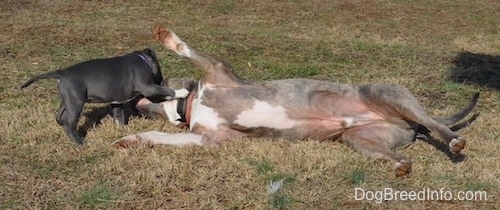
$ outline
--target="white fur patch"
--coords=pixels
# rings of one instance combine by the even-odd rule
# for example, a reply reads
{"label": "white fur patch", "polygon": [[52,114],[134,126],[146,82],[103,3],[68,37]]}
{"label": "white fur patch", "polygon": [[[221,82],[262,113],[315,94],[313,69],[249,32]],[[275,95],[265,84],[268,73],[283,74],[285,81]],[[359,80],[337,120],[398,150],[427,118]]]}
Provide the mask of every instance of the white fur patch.
{"label": "white fur patch", "polygon": [[346,118],[342,118],[344,119],[344,123],[346,123],[342,126],[346,128],[353,126],[354,122],[354,118],[352,117],[344,117]]}
{"label": "white fur patch", "polygon": [[178,146],[190,144],[201,145],[202,136],[197,134],[189,133],[175,133],[175,134],[159,132],[155,131],[151,131],[147,132],[136,134],[141,140],[142,141],[154,144],[156,144],[173,145]]}
{"label": "white fur patch", "polygon": [[[188,58],[191,57],[191,49],[189,49],[189,46],[183,41],[172,31],[170,31],[170,40],[165,43],[168,48],[169,48],[178,54],[178,55],[188,57]],[[173,42],[174,45],[169,45]]]}
{"label": "white fur patch", "polygon": [[218,125],[222,123],[228,122],[224,119],[219,117],[219,115],[213,108],[200,104],[202,103],[202,99],[201,99],[206,88],[204,85],[198,92],[197,95],[196,99],[193,99],[191,112],[191,116],[190,129],[192,129],[194,125],[198,123],[201,125],[211,129],[217,129]]}
{"label": "white fur patch", "polygon": [[278,129],[288,129],[298,124],[297,120],[291,119],[286,112],[285,108],[280,105],[274,106],[264,101],[255,100],[254,106],[250,109],[242,112],[238,115],[234,123],[247,127],[262,127]]}
{"label": "white fur patch", "polygon": [[175,125],[179,124],[181,122],[177,120],[181,118],[181,117],[177,112],[177,107],[178,101],[176,100],[170,100],[172,101],[168,101],[162,102],[163,108],[169,120],[169,122],[173,123]]}
{"label": "white fur patch", "polygon": [[168,100],[172,100],[174,98],[185,98],[189,95],[189,91],[187,89],[183,88],[182,89],[174,90],[175,94],[172,98],[172,96],[166,96],[165,99]]}
{"label": "white fur patch", "polygon": [[175,98],[186,98],[189,94],[190,93],[187,89],[183,88],[182,89],[174,90],[175,92]]}
{"label": "white fur patch", "polygon": [[178,37],[175,33],[171,32],[171,38],[173,42],[177,44],[176,49],[172,49],[179,55],[184,56],[189,58],[191,55],[190,51],[191,51],[188,45]]}
{"label": "white fur patch", "polygon": [[181,42],[177,47],[178,51],[179,49],[179,54],[188,58],[191,57],[191,50],[187,44],[186,43],[181,41]]}

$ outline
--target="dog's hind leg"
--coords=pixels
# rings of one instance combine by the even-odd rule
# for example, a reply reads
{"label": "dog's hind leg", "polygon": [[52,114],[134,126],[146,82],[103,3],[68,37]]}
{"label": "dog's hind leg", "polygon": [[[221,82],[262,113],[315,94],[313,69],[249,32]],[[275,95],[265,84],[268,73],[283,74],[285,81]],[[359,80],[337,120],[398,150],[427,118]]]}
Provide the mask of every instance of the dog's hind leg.
{"label": "dog's hind leg", "polygon": [[189,60],[197,66],[202,71],[204,76],[203,79],[208,81],[212,84],[222,84],[226,86],[230,86],[239,82],[242,80],[232,73],[232,69],[231,65],[224,61],[211,56],[203,52],[196,49],[192,48],[185,42],[180,39],[174,32],[170,31],[163,27],[160,26],[155,28],[153,32],[155,35],[157,40],[161,42],[167,48],[177,53],[178,55],[189,58]]}
{"label": "dog's hind leg", "polygon": [[[66,124],[66,119],[65,114],[66,108],[63,102],[64,101],[61,101],[60,104],[60,106],[56,114],[56,119],[57,123],[61,126],[65,124]],[[60,99],[62,100],[62,98]]]}
{"label": "dog's hind leg", "polygon": [[65,124],[62,125],[63,128],[65,132],[69,137],[71,140],[78,144],[83,144],[83,140],[80,136],[77,130],[77,126],[79,118],[80,113],[82,109],[82,108],[77,109],[79,110],[68,110],[67,108],[63,114]]}
{"label": "dog's hind leg", "polygon": [[56,119],[58,123],[62,126],[65,132],[70,139],[79,145],[83,144],[83,140],[80,136],[77,130],[77,126],[80,115],[83,108],[84,102],[81,98],[86,98],[79,96],[77,92],[64,91],[60,91],[61,100],[61,104],[59,109],[56,115]]}
{"label": "dog's hind leg", "polygon": [[351,128],[344,132],[341,137],[343,143],[351,147],[362,154],[379,159],[395,161],[394,169],[396,176],[402,176],[411,172],[411,160],[406,156],[395,152],[391,150],[392,147],[397,146],[407,145],[412,143],[414,132],[398,128],[393,125],[383,124],[370,124]]}
{"label": "dog's hind leg", "polygon": [[361,87],[360,92],[366,100],[381,107],[385,107],[399,115],[403,117],[403,119],[415,122],[424,126],[433,132],[438,134],[449,146],[451,152],[457,154],[465,147],[466,141],[456,133],[452,131],[449,127],[444,124],[439,122],[427,115],[425,111],[418,101],[409,90],[401,86],[393,84],[374,84]]}

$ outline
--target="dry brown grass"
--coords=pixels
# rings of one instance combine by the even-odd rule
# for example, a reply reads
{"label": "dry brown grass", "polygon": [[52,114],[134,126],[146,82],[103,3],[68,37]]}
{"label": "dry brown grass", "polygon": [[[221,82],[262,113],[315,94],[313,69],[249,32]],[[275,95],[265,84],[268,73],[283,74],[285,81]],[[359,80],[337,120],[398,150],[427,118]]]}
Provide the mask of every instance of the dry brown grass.
{"label": "dry brown grass", "polygon": [[[190,1],[132,1],[6,0],[0,6],[0,55],[2,80],[0,91],[0,209],[173,209],[354,209],[373,208],[388,209],[444,209],[459,208],[492,209],[499,208],[500,171],[498,147],[500,143],[499,90],[490,85],[483,86],[468,74],[473,84],[454,83],[448,78],[458,52],[462,51],[492,56],[498,60],[500,53],[499,2],[495,0],[467,1],[463,0],[423,1],[380,0],[328,1],[232,1],[228,0]],[[81,148],[72,144],[55,121],[54,114],[59,104],[54,81],[41,81],[22,91],[18,87],[30,76],[92,58],[113,56],[150,46],[156,50],[161,59],[164,75],[171,77],[199,77],[199,72],[187,61],[179,58],[154,42],[150,34],[151,27],[159,23],[165,24],[194,46],[228,60],[241,76],[252,79],[269,79],[304,77],[351,83],[390,82],[403,84],[413,91],[431,115],[446,115],[460,108],[473,92],[481,91],[482,95],[474,112],[481,113],[475,122],[459,131],[468,141],[464,162],[453,163],[443,152],[422,141],[400,151],[413,158],[413,172],[407,177],[395,178],[391,170],[392,164],[367,158],[338,143],[320,143],[312,141],[293,144],[281,140],[271,141],[264,139],[234,139],[216,148],[194,147],[140,146],[124,150],[110,147],[112,141],[124,135],[150,130],[185,132],[163,122],[133,117],[127,127],[116,126],[110,117],[104,118],[100,124],[89,129],[86,138],[89,143]],[[356,201],[353,194],[356,187],[372,190],[391,189],[416,192],[422,189],[459,191],[474,190],[487,191],[487,201],[385,201],[380,204],[370,201]],[[488,63],[490,81],[500,82],[494,60],[476,64],[478,72]],[[81,118],[82,124],[104,113],[94,111],[105,105],[87,105],[85,112],[90,116]],[[274,195],[267,194],[266,187],[270,181],[284,179],[284,186]]]}

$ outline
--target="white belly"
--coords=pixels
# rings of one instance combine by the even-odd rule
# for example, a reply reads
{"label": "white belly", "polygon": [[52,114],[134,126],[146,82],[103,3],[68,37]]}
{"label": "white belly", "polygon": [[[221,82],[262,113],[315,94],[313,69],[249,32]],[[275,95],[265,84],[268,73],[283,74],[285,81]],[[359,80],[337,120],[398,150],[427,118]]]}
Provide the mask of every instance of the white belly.
{"label": "white belly", "polygon": [[273,106],[267,102],[263,101],[255,100],[254,105],[251,109],[243,111],[238,115],[234,123],[246,127],[251,128],[262,127],[276,129],[289,129],[293,127],[298,124],[298,121],[289,117],[284,107],[280,105],[276,106]]}

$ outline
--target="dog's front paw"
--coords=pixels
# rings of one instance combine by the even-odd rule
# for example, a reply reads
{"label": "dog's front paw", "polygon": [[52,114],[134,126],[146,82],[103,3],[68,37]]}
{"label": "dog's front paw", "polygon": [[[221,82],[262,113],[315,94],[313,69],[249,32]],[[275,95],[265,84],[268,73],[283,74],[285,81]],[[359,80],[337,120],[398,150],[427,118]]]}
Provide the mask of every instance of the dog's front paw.
{"label": "dog's front paw", "polygon": [[182,89],[176,90],[175,91],[175,98],[186,98],[189,94],[190,93],[187,89],[183,88]]}

